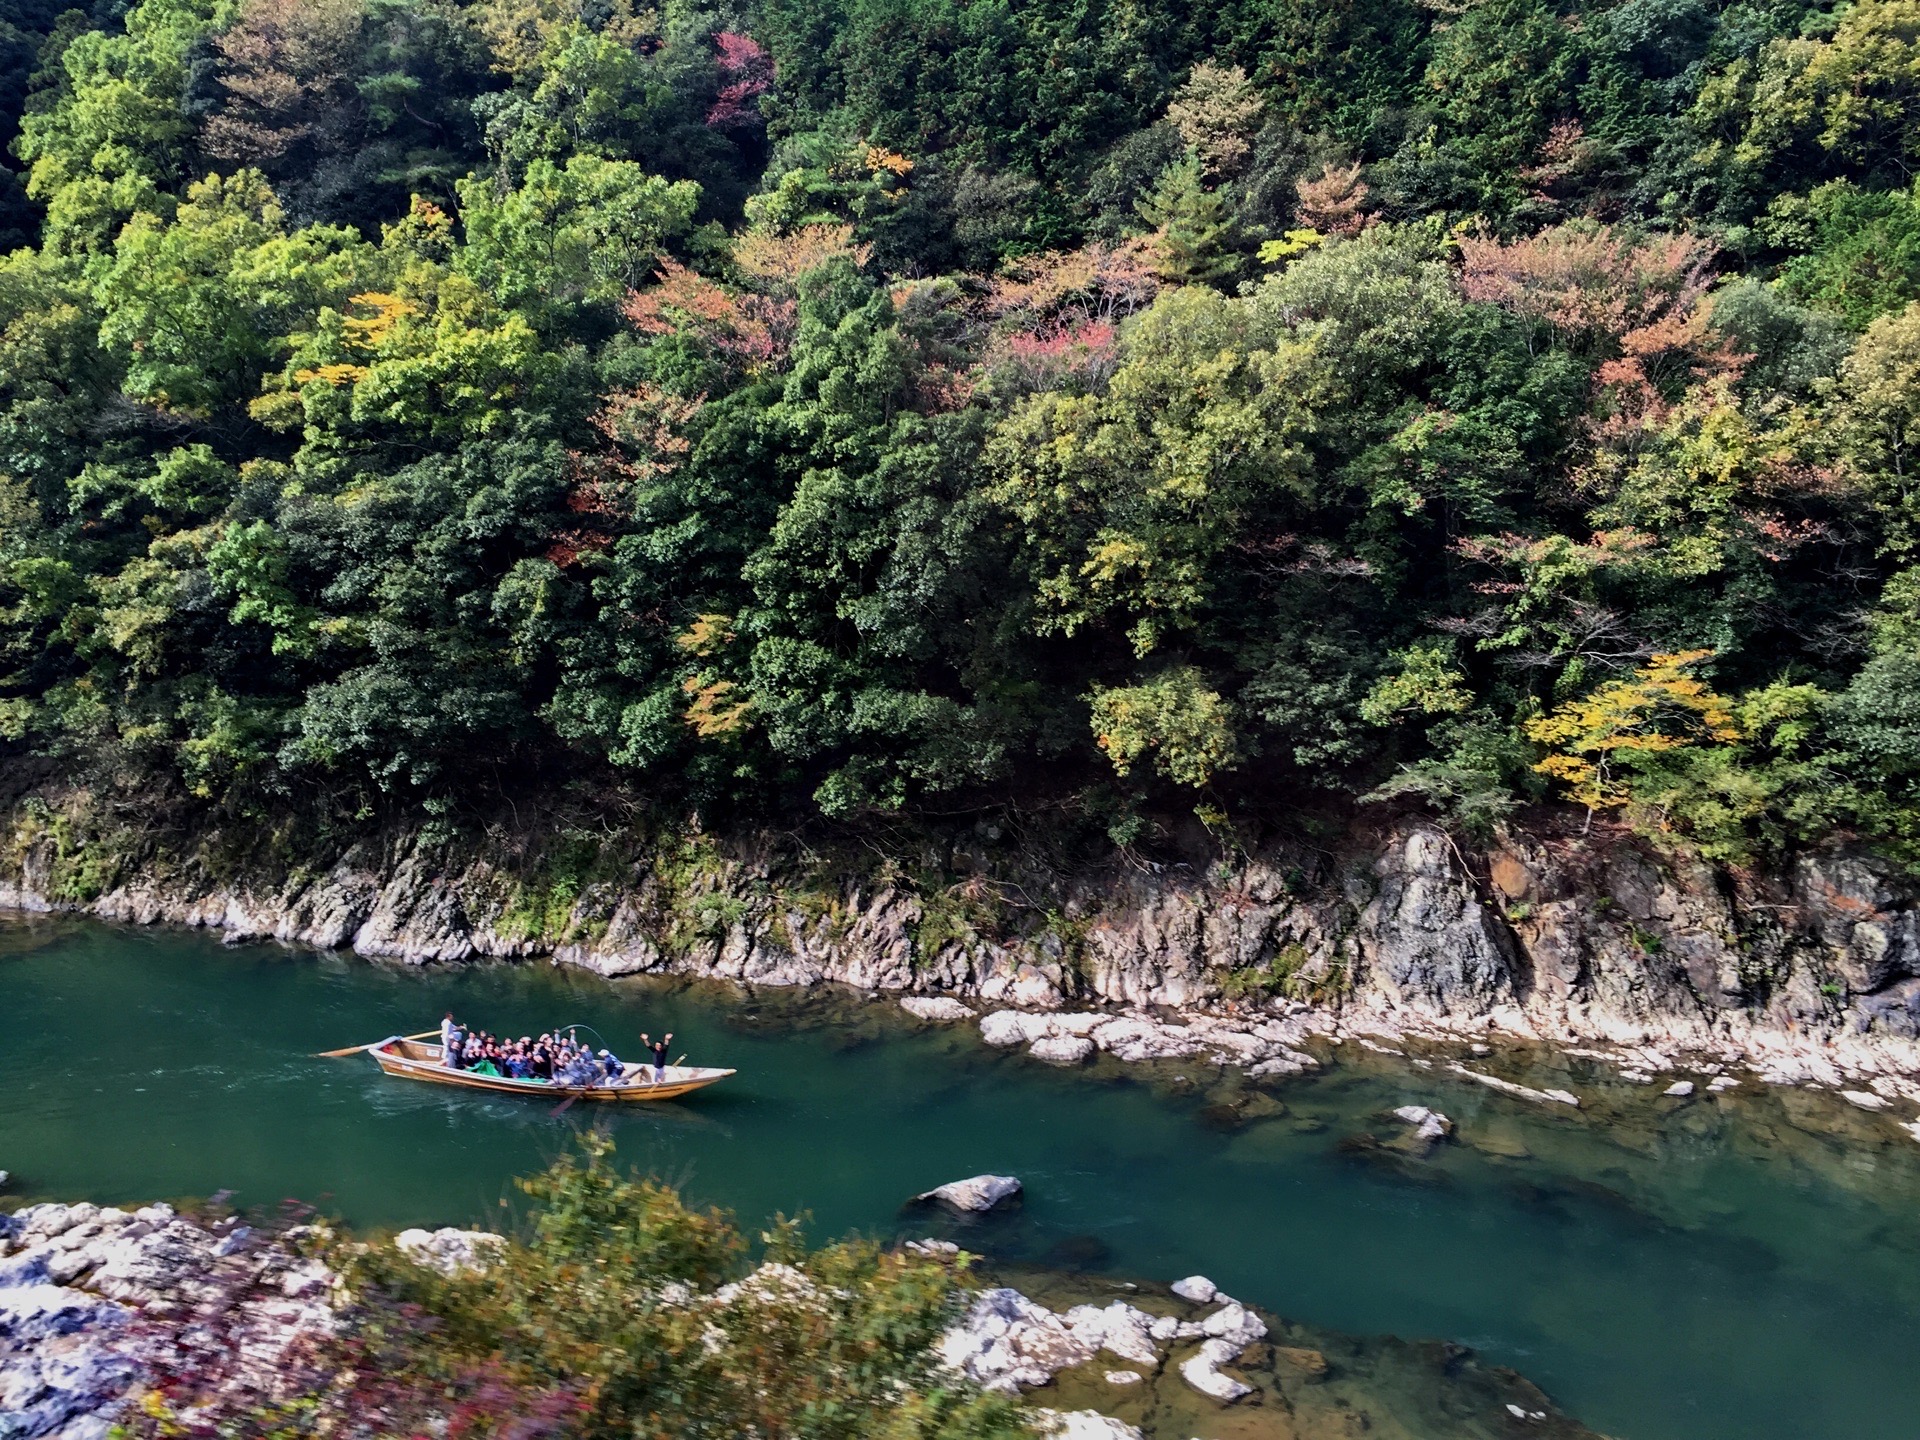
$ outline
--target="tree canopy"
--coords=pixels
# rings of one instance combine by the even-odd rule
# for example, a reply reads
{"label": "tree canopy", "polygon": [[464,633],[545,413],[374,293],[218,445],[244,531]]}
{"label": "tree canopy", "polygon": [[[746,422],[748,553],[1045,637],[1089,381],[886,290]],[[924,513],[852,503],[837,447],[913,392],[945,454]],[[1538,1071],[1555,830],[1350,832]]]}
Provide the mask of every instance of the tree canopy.
{"label": "tree canopy", "polygon": [[1844,830],[1920,865],[1920,198],[1920,11],[1911,0],[1346,0],[1336,5],[896,1],[156,0],[87,9],[0,3],[0,144],[0,492],[0,748],[254,812],[316,794],[343,811],[428,810],[565,774],[760,818],[951,813],[1038,801],[1099,821],[1124,846],[1170,809],[1233,817],[1315,801],[1421,803],[1470,828],[1556,797],[1740,864]]}

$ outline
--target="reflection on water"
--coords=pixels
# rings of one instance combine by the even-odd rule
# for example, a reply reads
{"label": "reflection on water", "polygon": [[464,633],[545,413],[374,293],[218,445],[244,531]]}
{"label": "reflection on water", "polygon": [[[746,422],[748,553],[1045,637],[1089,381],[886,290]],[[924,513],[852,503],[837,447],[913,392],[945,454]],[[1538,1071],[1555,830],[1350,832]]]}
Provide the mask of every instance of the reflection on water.
{"label": "reflection on water", "polygon": [[[64,923],[0,927],[0,1162],[27,1192],[122,1202],[235,1190],[244,1204],[301,1196],[365,1224],[467,1223],[511,1204],[510,1179],[554,1156],[580,1124],[605,1124],[624,1155],[757,1222],[777,1211],[812,1213],[816,1232],[925,1233],[949,1222],[900,1208],[908,1195],[982,1170],[1019,1174],[1029,1187],[1022,1209],[963,1236],[1003,1266],[1047,1266],[1114,1283],[1197,1273],[1336,1342],[1333,1332],[1407,1336],[1407,1375],[1420,1376],[1442,1342],[1474,1346],[1486,1367],[1513,1366],[1589,1425],[1629,1440],[1907,1440],[1920,1389],[1911,1357],[1920,1334],[1920,1149],[1893,1122],[1820,1094],[1752,1089],[1669,1101],[1579,1057],[1498,1055],[1484,1065],[1514,1079],[1575,1090],[1585,1108],[1533,1107],[1415,1062],[1341,1046],[1320,1075],[1262,1086],[1196,1063],[1061,1072],[981,1046],[970,1029],[919,1027],[892,1004],[827,992],[738,994],[717,985],[616,983],[537,965],[418,971],[182,935]],[[692,1062],[737,1066],[742,1073],[686,1102],[592,1110],[469,1095],[384,1077],[368,1059],[316,1060],[311,1052],[427,1027],[447,1008],[499,1032],[583,1021],[635,1056],[639,1031],[672,1029]],[[1410,1102],[1442,1109],[1457,1122],[1456,1141],[1419,1154],[1390,1110]],[[1233,1415],[1180,1434],[1227,1440]]]}

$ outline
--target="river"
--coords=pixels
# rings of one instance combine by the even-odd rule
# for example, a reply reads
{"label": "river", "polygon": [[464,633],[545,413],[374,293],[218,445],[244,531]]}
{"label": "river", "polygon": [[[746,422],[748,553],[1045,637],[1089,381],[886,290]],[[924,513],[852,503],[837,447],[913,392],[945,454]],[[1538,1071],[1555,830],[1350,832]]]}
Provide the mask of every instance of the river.
{"label": "river", "polygon": [[[1584,1110],[1543,1109],[1348,1043],[1320,1074],[1256,1089],[1192,1063],[1066,1072],[981,1046],[973,1029],[921,1027],[888,1001],[659,982],[611,982],[542,965],[408,969],[169,932],[0,919],[0,1159],[22,1193],[113,1202],[233,1192],[241,1205],[299,1197],[361,1225],[500,1222],[516,1203],[510,1180],[557,1154],[582,1122],[608,1126],[623,1157],[753,1221],[809,1211],[817,1234],[926,1232],[930,1220],[900,1209],[909,1194],[977,1171],[1015,1173],[1028,1185],[1024,1207],[968,1239],[1011,1264],[1071,1266],[1162,1280],[1200,1271],[1244,1299],[1317,1326],[1460,1341],[1525,1374],[1587,1425],[1627,1440],[1909,1440],[1920,1408],[1920,1147],[1892,1124],[1829,1096],[1754,1089],[1670,1101],[1579,1060],[1504,1061],[1510,1077],[1575,1089]],[[584,1022],[632,1058],[640,1029],[675,1031],[674,1051],[741,1073],[686,1103],[556,1115],[546,1103],[486,1099],[383,1077],[369,1059],[315,1060],[310,1052],[431,1025],[445,1009],[501,1032]],[[1458,1122],[1458,1140],[1419,1160],[1385,1145],[1402,1132],[1383,1112],[1407,1102],[1439,1107]]]}

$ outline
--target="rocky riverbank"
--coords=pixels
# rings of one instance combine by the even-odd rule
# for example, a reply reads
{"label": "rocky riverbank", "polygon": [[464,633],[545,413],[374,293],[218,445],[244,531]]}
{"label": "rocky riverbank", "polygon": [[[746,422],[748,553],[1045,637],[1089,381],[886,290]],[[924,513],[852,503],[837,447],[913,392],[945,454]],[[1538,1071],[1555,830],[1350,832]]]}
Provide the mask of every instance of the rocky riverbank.
{"label": "rocky riverbank", "polygon": [[[1200,1429],[1260,1440],[1347,1436],[1356,1422],[1382,1437],[1493,1437],[1519,1421],[1533,1434],[1587,1440],[1590,1433],[1560,1415],[1537,1390],[1511,1371],[1480,1367],[1460,1347],[1440,1346],[1396,1386],[1383,1384],[1383,1370],[1406,1368],[1407,1346],[1307,1332],[1247,1307],[1196,1275],[1164,1289],[1103,1281],[1128,1297],[1049,1305],[1006,1283],[979,1292],[940,1344],[940,1362],[986,1387],[1029,1399],[1037,1431],[1061,1440],[1178,1440]],[[160,1203],[132,1210],[47,1202],[0,1217],[0,1435],[7,1440],[102,1440],[142,1393],[181,1375],[268,1403],[281,1399],[283,1377],[315,1373],[300,1362],[340,1327],[337,1279],[321,1262],[301,1255],[302,1230],[259,1235],[235,1217],[199,1221]],[[415,1262],[444,1272],[486,1268],[504,1243],[498,1234],[450,1229],[402,1231],[393,1243]],[[772,1263],[706,1298],[687,1291],[674,1304],[728,1306],[759,1293],[790,1301],[794,1285],[812,1287],[797,1271]],[[1035,1274],[1022,1282],[1040,1294],[1050,1286],[1068,1298],[1094,1281]],[[957,1262],[958,1246],[933,1240],[907,1242],[925,1257]]]}
{"label": "rocky riverbank", "polygon": [[1467,1046],[1503,1039],[1590,1047],[1633,1073],[1741,1066],[1770,1083],[1862,1088],[1877,1077],[1899,1098],[1920,1095],[1920,902],[1889,865],[1856,848],[1803,854],[1779,875],[1723,871],[1616,836],[1516,833],[1478,853],[1417,818],[1351,832],[1330,848],[1278,841],[1230,860],[1067,867],[986,827],[927,845],[911,861],[823,857],[790,839],[491,830],[466,833],[431,825],[301,845],[230,831],[133,834],[106,824],[84,794],[31,791],[0,822],[0,905],[220,929],[230,941],[273,940],[413,963],[542,957],[609,976],[680,973],[779,987],[835,983],[945,1003],[1052,1015],[990,1022],[1046,1060],[1070,1063],[1100,1050],[1147,1059],[1176,1044],[1254,1066],[1301,1064],[1299,1042],[1311,1034],[1390,1044],[1421,1036]]}
{"label": "rocky riverbank", "polygon": [[159,1203],[134,1210],[48,1203],[0,1216],[0,1440],[103,1440],[132,1395],[167,1376],[187,1374],[272,1401],[292,1356],[330,1334],[335,1320],[328,1301],[332,1277],[323,1266],[298,1254],[299,1233],[262,1237],[233,1217],[202,1223]]}

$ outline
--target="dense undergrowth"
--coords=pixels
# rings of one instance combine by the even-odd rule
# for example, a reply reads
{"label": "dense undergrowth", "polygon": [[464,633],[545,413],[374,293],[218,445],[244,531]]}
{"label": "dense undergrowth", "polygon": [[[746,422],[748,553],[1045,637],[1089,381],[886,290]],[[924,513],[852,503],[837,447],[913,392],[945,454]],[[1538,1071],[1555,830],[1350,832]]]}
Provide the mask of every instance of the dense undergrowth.
{"label": "dense undergrowth", "polygon": [[965,1257],[947,1260],[851,1239],[813,1248],[796,1222],[781,1220],[750,1240],[726,1212],[692,1206],[671,1186],[616,1169],[606,1139],[589,1134],[582,1151],[517,1184],[532,1203],[518,1233],[483,1251],[485,1269],[429,1269],[393,1248],[310,1227],[303,1242],[340,1274],[339,1331],[290,1358],[268,1386],[214,1344],[155,1375],[120,1434],[126,1440],[414,1436],[677,1440],[754,1435],[823,1440],[1014,1440],[1033,1434],[1013,1400],[988,1394],[938,1364],[938,1340],[964,1309],[969,1286]]}
{"label": "dense undergrowth", "polygon": [[444,815],[572,778],[719,822],[970,815],[1022,805],[1134,846],[1179,812],[1230,838],[1245,817],[1394,797],[1478,828],[1558,796],[1738,864],[1845,830],[1920,856],[1920,590],[1910,449],[1920,429],[1920,11],[1912,1],[1358,0],[1343,5],[761,0],[637,9],[629,0],[147,0],[60,12],[47,0],[0,4],[0,132],[20,162],[1,187],[0,406],[0,746],[125,796],[173,790],[219,814]]}

